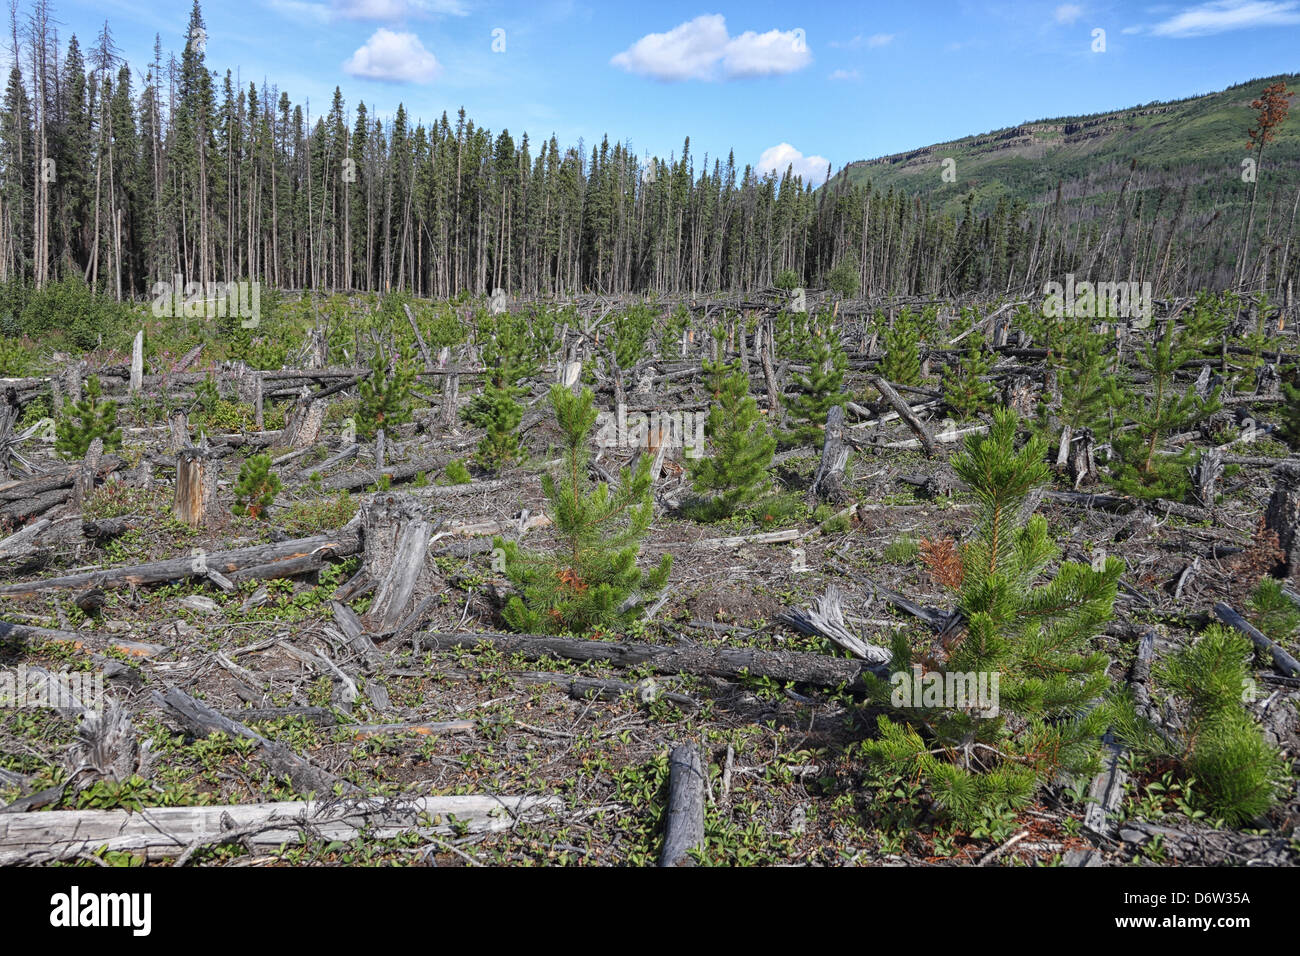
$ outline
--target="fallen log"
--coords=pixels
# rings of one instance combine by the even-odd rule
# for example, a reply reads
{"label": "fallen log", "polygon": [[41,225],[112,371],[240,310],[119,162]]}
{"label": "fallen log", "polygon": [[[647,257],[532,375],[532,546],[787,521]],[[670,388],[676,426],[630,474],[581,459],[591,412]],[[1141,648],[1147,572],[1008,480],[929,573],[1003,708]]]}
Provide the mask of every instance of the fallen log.
{"label": "fallen log", "polygon": [[868,381],[889,403],[919,439],[927,457],[932,457],[937,450],[935,442],[929,431],[898,393],[891,385],[878,375],[868,375]]}
{"label": "fallen log", "polygon": [[68,588],[136,586],[189,578],[206,578],[205,564],[228,576],[244,568],[278,562],[326,551],[340,557],[351,555],[360,549],[359,525],[353,523],[334,533],[207,554],[202,563],[189,556],[125,567],[99,570],[41,580],[0,585],[0,596],[11,597],[35,595],[43,591]]}
{"label": "fallen log", "polygon": [[494,832],[510,828],[517,820],[535,821],[564,808],[560,797],[468,795],[455,796],[304,801],[206,806],[150,808],[135,812],[120,810],[78,810],[0,814],[0,865],[53,862],[104,848],[121,852],[143,852],[150,860],[181,856],[200,846],[236,841],[272,849],[283,844],[299,844],[310,838],[326,841],[349,841],[364,833],[374,839],[389,839],[413,832],[429,835]]}
{"label": "fallen log", "polygon": [[659,867],[693,866],[694,862],[689,855],[688,850],[702,848],[704,844],[704,807],[705,775],[698,750],[692,745],[679,745],[671,751],[669,759],[669,793],[664,845],[659,863]]}
{"label": "fallen log", "polygon": [[766,651],[747,648],[710,648],[693,645],[662,646],[628,642],[609,642],[540,635],[523,635],[495,633],[457,633],[425,631],[416,635],[421,647],[431,649],[492,648],[507,654],[520,654],[529,660],[552,656],[581,661],[602,661],[621,668],[645,667],[656,673],[671,674],[686,673],[736,679],[747,676],[765,677],[784,682],[791,681],[832,688],[866,689],[865,673],[884,674],[888,669],[866,662],[793,651]]}
{"label": "fallen log", "polygon": [[177,687],[170,687],[163,693],[151,692],[153,699],[174,714],[191,733],[202,739],[216,733],[253,740],[271,772],[278,777],[287,776],[294,789],[301,793],[332,794],[337,786],[345,793],[360,793],[356,786],[318,767],[283,744],[266,738],[244,725],[221,714],[206,704],[196,700]]}
{"label": "fallen log", "polygon": [[67,645],[75,650],[114,650],[132,657],[143,658],[156,656],[166,650],[162,645],[132,641],[119,638],[114,635],[95,632],[70,631],[30,626],[0,620],[0,640],[51,642]]}
{"label": "fallen log", "polygon": [[1214,607],[1214,612],[1221,620],[1245,634],[1262,651],[1270,655],[1276,667],[1287,676],[1300,677],[1300,662],[1279,645],[1274,642],[1251,624],[1226,603],[1219,602]]}

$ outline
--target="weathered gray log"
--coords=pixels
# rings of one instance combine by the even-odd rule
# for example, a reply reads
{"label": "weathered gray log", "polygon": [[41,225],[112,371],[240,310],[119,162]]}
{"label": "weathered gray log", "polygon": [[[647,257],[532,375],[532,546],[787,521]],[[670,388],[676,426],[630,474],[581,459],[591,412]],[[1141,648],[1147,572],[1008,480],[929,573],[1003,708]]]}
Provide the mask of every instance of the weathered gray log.
{"label": "weathered gray log", "polygon": [[693,866],[694,862],[689,855],[689,850],[702,848],[704,844],[704,798],[706,779],[698,750],[692,745],[679,745],[671,751],[669,759],[669,789],[664,844],[659,863],[659,867]]}
{"label": "weathered gray log", "polygon": [[662,646],[628,642],[604,642],[540,635],[454,633],[425,630],[417,635],[422,647],[434,649],[469,648],[494,648],[506,654],[520,654],[530,660],[552,655],[572,660],[603,661],[621,668],[647,667],[655,673],[671,674],[690,673],[734,679],[744,676],[766,677],[779,681],[793,681],[825,687],[844,687],[856,690],[865,689],[864,673],[886,671],[867,662],[792,651],[767,651],[745,648],[710,648],[693,645]]}
{"label": "weathered gray log", "polygon": [[1290,676],[1300,676],[1300,662],[1281,647],[1247,621],[1226,603],[1219,602],[1214,607],[1214,612],[1221,620],[1245,634],[1262,651],[1271,656],[1275,666],[1284,674]]}
{"label": "weathered gray log", "polygon": [[1148,684],[1154,659],[1155,645],[1155,632],[1147,630],[1140,640],[1137,654],[1130,675],[1130,685],[1136,710],[1140,715],[1149,719],[1153,716],[1152,706]]}
{"label": "weathered gray log", "polygon": [[345,793],[360,793],[356,786],[316,766],[281,743],[269,740],[246,726],[221,714],[206,704],[191,697],[177,687],[170,687],[164,693],[152,692],[154,700],[175,715],[193,735],[202,739],[215,732],[252,740],[269,768],[277,777],[286,776],[298,793],[332,794],[337,786]]}
{"label": "weathered gray log", "polygon": [[401,622],[410,609],[416,586],[423,571],[432,528],[420,507],[411,497],[385,494],[379,496],[361,511],[365,553],[365,568],[369,577],[376,582],[376,593],[362,623],[372,633],[391,631]]}
{"label": "weathered gray log", "polygon": [[355,490],[378,483],[385,475],[393,482],[408,480],[422,472],[428,472],[445,466],[448,456],[422,458],[399,466],[390,467],[382,473],[375,470],[369,470],[338,475],[324,479],[321,483],[322,490],[330,491],[345,490]]}
{"label": "weathered gray log", "polygon": [[283,844],[298,844],[312,838],[328,841],[349,841],[365,834],[374,839],[390,839],[414,833],[426,836],[492,832],[508,829],[518,821],[537,821],[564,808],[561,798],[540,796],[468,795],[458,796],[338,799],[187,807],[157,807],[135,812],[120,810],[81,810],[0,814],[0,865],[52,862],[105,848],[121,852],[143,852],[150,860],[182,856],[198,846],[237,841],[272,849]]}
{"label": "weathered gray log", "polygon": [[845,442],[844,408],[837,405],[830,408],[827,415],[821,460],[809,492],[819,500],[836,505],[842,504],[848,499],[844,486],[844,476],[850,449]]}
{"label": "weathered gray log", "polygon": [[[42,591],[96,586],[105,588],[132,585],[137,586],[181,579],[206,577],[206,571],[190,556],[130,566],[93,571],[28,582],[20,582],[0,585],[0,596],[17,596],[38,594]],[[207,565],[228,576],[243,568],[291,559],[315,552],[328,551],[341,558],[356,553],[360,548],[359,526],[353,523],[333,533],[207,554],[203,557]]]}
{"label": "weathered gray log", "polygon": [[69,631],[16,624],[0,620],[0,640],[47,642],[62,644],[75,650],[92,649],[111,649],[133,657],[143,658],[159,655],[164,649],[161,645],[125,640],[114,635],[85,631]]}
{"label": "weathered gray log", "polygon": [[908,403],[904,401],[892,385],[877,375],[869,375],[868,380],[895,410],[917,437],[921,443],[927,457],[933,457],[937,447],[935,441],[927,428],[914,413]]}
{"label": "weathered gray log", "polygon": [[232,572],[229,576],[230,582],[236,585],[256,580],[268,580],[281,578],[294,577],[319,571],[324,565],[327,552],[313,552],[302,556],[248,567]]}
{"label": "weathered gray log", "polygon": [[208,448],[188,447],[177,453],[176,462],[176,481],[173,508],[174,517],[180,522],[191,527],[215,528],[222,523],[222,515],[217,495],[217,480],[220,466]]}

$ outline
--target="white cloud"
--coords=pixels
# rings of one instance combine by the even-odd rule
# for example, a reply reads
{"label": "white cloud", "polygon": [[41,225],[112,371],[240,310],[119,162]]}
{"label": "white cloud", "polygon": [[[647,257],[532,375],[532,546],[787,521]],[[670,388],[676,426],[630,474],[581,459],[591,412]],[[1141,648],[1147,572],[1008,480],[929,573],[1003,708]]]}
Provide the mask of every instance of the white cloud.
{"label": "white cloud", "polygon": [[806,156],[788,143],[783,142],[764,151],[759,158],[757,169],[760,174],[775,170],[778,176],[783,175],[792,166],[794,174],[800,176],[805,183],[819,184],[825,180],[829,162],[827,158],[817,155]]}
{"label": "white cloud", "polygon": [[895,38],[895,34],[888,34],[878,33],[866,38],[866,46],[869,48],[876,48],[885,46],[890,44]]}
{"label": "white cloud", "polygon": [[1189,8],[1152,28],[1152,34],[1180,38],[1210,35],[1232,30],[1268,26],[1300,25],[1300,3],[1295,0],[1214,0]]}
{"label": "white cloud", "polygon": [[631,72],[667,81],[706,80],[793,73],[812,62],[803,30],[771,30],[761,34],[749,30],[734,38],[729,35],[723,14],[701,15],[666,32],[647,34],[626,50],[612,57],[610,63]]}
{"label": "white cloud", "polygon": [[1054,14],[1056,22],[1068,25],[1075,23],[1083,14],[1083,8],[1076,4],[1063,4],[1055,8]]}
{"label": "white cloud", "polygon": [[370,38],[344,65],[345,72],[355,76],[397,82],[430,82],[440,69],[434,55],[426,49],[414,33],[392,31],[380,27]]}
{"label": "white cloud", "polygon": [[860,72],[855,69],[851,70],[837,69],[829,73],[829,79],[836,81],[856,81],[861,79]]}

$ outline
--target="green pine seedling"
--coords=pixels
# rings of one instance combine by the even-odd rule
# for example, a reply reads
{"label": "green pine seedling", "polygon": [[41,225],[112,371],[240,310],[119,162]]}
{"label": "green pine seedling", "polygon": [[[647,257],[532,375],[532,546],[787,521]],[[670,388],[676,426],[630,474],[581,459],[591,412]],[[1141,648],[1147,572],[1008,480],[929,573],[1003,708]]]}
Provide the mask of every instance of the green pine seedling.
{"label": "green pine seedling", "polygon": [[117,406],[110,402],[101,402],[102,390],[98,376],[91,376],[86,380],[82,399],[76,403],[66,402],[55,428],[55,451],[64,458],[79,459],[84,457],[95,438],[101,439],[105,451],[121,447],[121,433],[117,426]]}
{"label": "green pine seedling", "polygon": [[383,348],[376,348],[370,362],[370,374],[358,387],[360,401],[356,421],[358,437],[364,440],[373,439],[379,429],[391,429],[395,426],[410,421],[412,412],[411,387],[415,378],[415,368],[399,354],[391,363]]}
{"label": "green pine seedling", "polygon": [[710,517],[728,517],[760,496],[768,485],[768,474],[776,444],[759,412],[756,401],[750,394],[750,383],[745,371],[733,364],[704,362],[714,400],[704,429],[712,449],[712,456],[690,460],[688,469],[695,491],[710,497],[705,507]]}
{"label": "green pine seedling", "polygon": [[662,589],[671,567],[671,555],[665,555],[656,569],[644,574],[637,565],[642,541],[653,515],[649,456],[641,456],[636,472],[624,467],[616,490],[588,478],[590,433],[597,417],[593,394],[585,387],[579,397],[557,384],[549,393],[564,440],[563,463],[559,474],[542,476],[548,509],[560,547],[554,554],[525,553],[515,542],[496,538],[493,545],[504,552],[504,573],[518,591],[507,603],[502,616],[518,632],[580,633],[611,630],[635,618],[634,602]]}
{"label": "green pine seedling", "polygon": [[[1105,671],[1107,658],[1091,644],[1111,617],[1122,562],[1112,556],[1099,571],[1090,565],[1058,561],[1059,554],[1041,514],[1022,519],[1021,511],[1032,492],[1049,479],[1043,440],[1035,438],[1016,450],[1017,416],[1000,408],[987,435],[968,436],[964,451],[951,460],[956,473],[972,490],[979,511],[975,537],[960,552],[960,574],[948,578],[965,628],[943,645],[943,660],[927,655],[926,666],[944,677],[973,674],[999,675],[997,713],[986,706],[961,706],[961,700],[920,708],[900,708],[898,718],[880,717],[881,738],[867,744],[867,753],[897,771],[926,780],[938,809],[962,826],[974,825],[988,811],[1025,805],[1039,784],[1061,773],[1083,773],[1095,767],[1098,740],[1109,720],[1107,707],[1097,705],[1110,683]],[[893,669],[910,680],[912,663],[922,657],[901,637],[895,641]]]}
{"label": "green pine seedling", "polygon": [[808,374],[793,373],[790,378],[795,390],[781,397],[793,426],[781,435],[783,443],[793,446],[808,444],[819,446],[823,439],[825,422],[830,409],[847,401],[849,397],[843,388],[847,360],[840,343],[839,333],[827,323],[815,321],[808,322],[807,333],[801,341],[800,362],[809,366]]}
{"label": "green pine seedling", "polygon": [[232,514],[263,520],[267,517],[266,511],[281,488],[281,480],[271,469],[271,455],[264,453],[249,457],[243,462],[234,491],[236,501],[232,507]]}

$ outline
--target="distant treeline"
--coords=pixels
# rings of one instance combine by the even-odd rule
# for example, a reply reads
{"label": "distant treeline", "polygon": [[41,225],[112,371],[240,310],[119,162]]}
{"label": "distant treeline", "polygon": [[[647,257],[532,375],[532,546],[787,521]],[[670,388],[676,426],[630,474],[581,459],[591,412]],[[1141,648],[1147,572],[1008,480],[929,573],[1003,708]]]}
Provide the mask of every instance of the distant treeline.
{"label": "distant treeline", "polygon": [[[771,286],[787,270],[806,286],[824,286],[833,268],[857,276],[857,291],[867,295],[1024,291],[1071,273],[1100,281],[1152,281],[1158,296],[1169,290],[1232,284],[1241,235],[1219,218],[1188,215],[1187,190],[1117,194],[1104,214],[1079,220],[1061,200],[1035,207],[1005,198],[985,213],[969,200],[953,215],[915,197],[837,180],[817,192],[797,176],[737,168],[733,155],[696,162],[687,139],[679,156],[646,163],[620,142],[562,147],[554,136],[540,144],[477,126],[464,113],[415,124],[401,105],[387,124],[360,103],[349,111],[338,88],[326,114],[314,117],[273,85],[240,87],[206,68],[203,43],[190,39],[178,60],[157,43],[139,92],[105,25],[87,53],[74,35],[61,53],[47,0],[38,0],[12,34],[17,57],[8,79],[0,127],[0,278],[44,283],[76,275],[117,299],[149,296],[154,284],[180,274],[192,282],[255,280],[272,287],[367,291],[397,289],[439,298],[503,288],[512,293],[747,291]],[[1263,187],[1249,274],[1251,288],[1282,289],[1297,267],[1291,248],[1295,210]],[[205,36],[197,1],[191,15],[189,37]]]}

